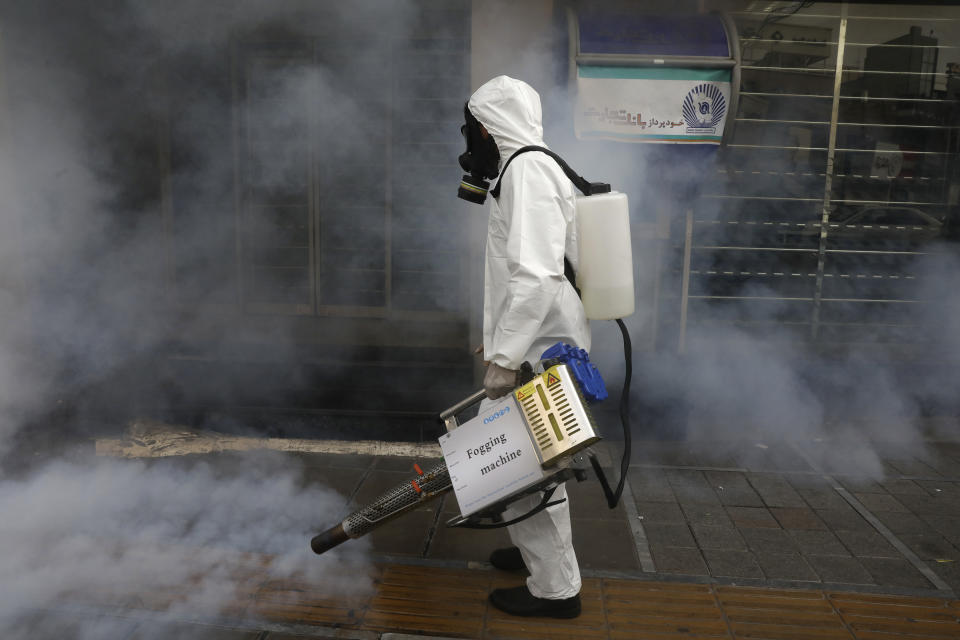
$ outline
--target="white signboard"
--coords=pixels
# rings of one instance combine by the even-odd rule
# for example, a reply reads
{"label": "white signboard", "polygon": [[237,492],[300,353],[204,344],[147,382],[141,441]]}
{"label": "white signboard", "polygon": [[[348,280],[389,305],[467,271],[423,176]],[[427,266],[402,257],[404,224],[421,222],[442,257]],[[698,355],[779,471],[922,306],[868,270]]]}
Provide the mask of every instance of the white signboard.
{"label": "white signboard", "polygon": [[542,479],[544,474],[520,409],[515,398],[511,395],[482,409],[476,417],[438,439],[462,515],[466,516]]}
{"label": "white signboard", "polygon": [[653,68],[578,66],[575,129],[577,138],[637,142],[719,144],[722,138],[729,104],[731,87],[729,70],[689,69],[658,67]]}

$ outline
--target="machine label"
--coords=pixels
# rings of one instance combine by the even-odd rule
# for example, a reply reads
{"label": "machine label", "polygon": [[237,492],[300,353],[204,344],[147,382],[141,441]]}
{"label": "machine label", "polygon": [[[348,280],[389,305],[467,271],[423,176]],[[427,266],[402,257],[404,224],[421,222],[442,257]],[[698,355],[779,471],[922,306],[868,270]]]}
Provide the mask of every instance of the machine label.
{"label": "machine label", "polygon": [[514,397],[509,396],[483,408],[478,415],[438,439],[449,471],[454,490],[462,515],[469,515],[541,480],[544,474],[526,423]]}

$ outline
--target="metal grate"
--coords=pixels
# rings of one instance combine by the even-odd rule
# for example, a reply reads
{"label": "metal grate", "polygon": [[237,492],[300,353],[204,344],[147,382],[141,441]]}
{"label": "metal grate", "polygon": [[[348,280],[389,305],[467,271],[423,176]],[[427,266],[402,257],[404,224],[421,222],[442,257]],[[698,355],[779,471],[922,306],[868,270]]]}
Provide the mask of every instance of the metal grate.
{"label": "metal grate", "polygon": [[418,0],[397,30],[371,28],[369,37],[322,35],[324,27],[306,24],[243,38],[237,48],[236,98],[238,106],[239,196],[242,213],[239,247],[244,308],[255,311],[315,315],[385,316],[393,311],[459,312],[463,305],[463,227],[450,210],[449,184],[456,179],[457,129],[462,118],[462,101],[468,90],[470,3]]}
{"label": "metal grate", "polygon": [[673,237],[680,238],[680,348],[684,350],[688,331],[707,323],[791,332],[797,339],[825,344],[858,342],[916,344],[928,339],[918,309],[930,303],[930,262],[941,254],[958,195],[949,189],[957,151],[958,114],[954,76],[947,73],[947,59],[960,53],[951,35],[960,30],[959,10],[884,7],[880,15],[855,6],[790,2],[766,3],[733,15],[740,38],[742,69],[741,97],[733,135],[713,176]]}

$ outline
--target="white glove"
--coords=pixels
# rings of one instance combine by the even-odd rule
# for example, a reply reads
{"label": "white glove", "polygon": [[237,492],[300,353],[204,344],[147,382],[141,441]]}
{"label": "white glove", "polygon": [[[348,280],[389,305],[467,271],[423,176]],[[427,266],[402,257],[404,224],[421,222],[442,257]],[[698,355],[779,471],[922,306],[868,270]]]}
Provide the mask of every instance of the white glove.
{"label": "white glove", "polygon": [[519,371],[505,368],[493,363],[489,363],[484,380],[484,388],[489,399],[496,399],[501,397],[512,391],[517,385]]}

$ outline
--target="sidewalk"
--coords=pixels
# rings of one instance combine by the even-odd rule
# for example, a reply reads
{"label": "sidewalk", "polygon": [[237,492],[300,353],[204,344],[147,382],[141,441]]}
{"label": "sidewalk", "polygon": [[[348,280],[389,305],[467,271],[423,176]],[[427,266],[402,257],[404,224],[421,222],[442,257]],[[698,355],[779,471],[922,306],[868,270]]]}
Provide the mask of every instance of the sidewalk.
{"label": "sidewalk", "polygon": [[[164,637],[284,639],[299,636],[355,638],[402,637],[395,634],[480,638],[861,638],[960,638],[960,444],[940,439],[909,450],[896,443],[870,442],[878,458],[859,456],[864,444],[833,441],[797,443],[640,441],[636,445],[625,499],[616,510],[607,509],[597,480],[569,484],[575,543],[584,579],[584,614],[574,621],[511,618],[491,608],[485,598],[491,588],[521,584],[522,576],[496,571],[485,562],[491,550],[509,544],[505,532],[447,529],[443,523],[458,512],[451,493],[377,529],[363,541],[347,541],[345,545],[367,545],[375,567],[375,591],[360,597],[332,597],[305,583],[287,584],[256,575],[255,562],[244,598],[230,609],[231,614],[193,622]],[[331,487],[357,507],[414,476],[413,464],[428,465],[435,460],[419,457],[342,453],[335,453],[286,453],[303,466],[304,483]],[[46,617],[69,627],[73,615],[113,616],[131,623],[125,638],[151,638],[169,622],[142,617],[149,597],[127,599],[129,610],[66,610]],[[230,458],[235,466],[239,453],[188,456],[211,465]]]}

